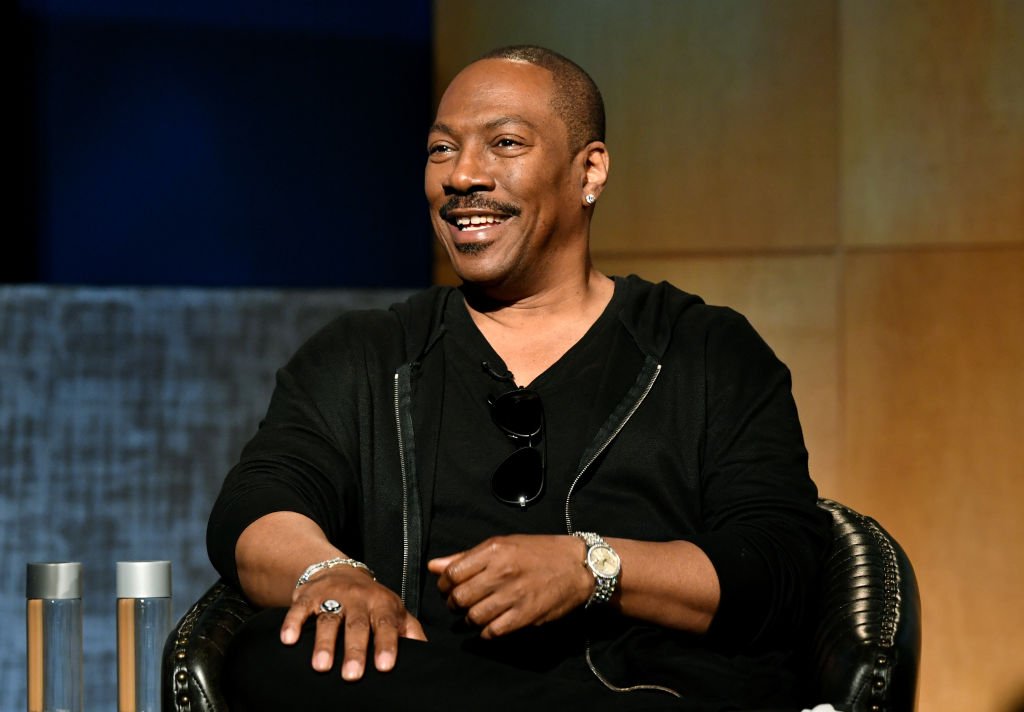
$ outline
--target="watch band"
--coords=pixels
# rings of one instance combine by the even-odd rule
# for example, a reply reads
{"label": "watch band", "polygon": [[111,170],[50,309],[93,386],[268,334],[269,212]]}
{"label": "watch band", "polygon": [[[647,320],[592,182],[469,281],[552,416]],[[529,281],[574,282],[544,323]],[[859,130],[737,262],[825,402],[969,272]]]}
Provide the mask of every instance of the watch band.
{"label": "watch band", "polygon": [[[621,563],[617,553],[612,548],[601,536],[593,532],[576,532],[574,535],[583,540],[587,546],[587,551],[583,562],[584,566],[590,570],[595,579],[595,587],[585,606],[589,608],[594,602],[603,604],[609,602],[614,594],[621,569]],[[595,565],[593,558],[595,551],[602,553],[603,570],[599,570]]]}

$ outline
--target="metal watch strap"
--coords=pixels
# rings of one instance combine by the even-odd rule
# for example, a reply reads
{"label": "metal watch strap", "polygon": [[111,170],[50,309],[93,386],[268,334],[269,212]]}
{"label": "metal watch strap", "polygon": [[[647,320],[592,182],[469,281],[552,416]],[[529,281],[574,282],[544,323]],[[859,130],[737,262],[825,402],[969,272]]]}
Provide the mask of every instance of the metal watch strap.
{"label": "metal watch strap", "polygon": [[595,580],[595,587],[585,606],[589,608],[594,602],[603,604],[609,602],[614,594],[618,579],[617,575],[610,578],[599,575],[591,566],[589,562],[589,555],[592,548],[598,546],[603,546],[614,552],[610,545],[605,542],[601,536],[594,532],[575,532],[574,535],[583,540],[587,547],[583,563],[584,567],[590,570]]}
{"label": "metal watch strap", "polygon": [[338,566],[347,566],[364,570],[376,581],[375,573],[365,564],[355,559],[339,557],[315,563],[306,568],[295,584],[295,588],[299,588],[307,583],[311,577],[320,572]]}

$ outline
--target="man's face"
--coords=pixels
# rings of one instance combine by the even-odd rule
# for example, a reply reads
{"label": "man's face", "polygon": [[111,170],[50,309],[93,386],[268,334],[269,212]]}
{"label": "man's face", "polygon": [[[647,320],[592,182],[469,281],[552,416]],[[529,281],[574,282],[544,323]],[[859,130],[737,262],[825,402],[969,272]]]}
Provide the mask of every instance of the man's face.
{"label": "man's face", "polygon": [[444,246],[458,275],[465,281],[511,294],[541,287],[551,279],[558,279],[560,266],[569,263],[564,248],[578,238],[585,250],[586,222],[581,204],[584,175],[582,154],[570,155],[566,127],[551,107],[553,81],[549,71],[530,64],[490,58],[470,65],[451,82],[439,105],[436,120],[428,135],[428,160],[425,172],[425,189],[435,233]]}

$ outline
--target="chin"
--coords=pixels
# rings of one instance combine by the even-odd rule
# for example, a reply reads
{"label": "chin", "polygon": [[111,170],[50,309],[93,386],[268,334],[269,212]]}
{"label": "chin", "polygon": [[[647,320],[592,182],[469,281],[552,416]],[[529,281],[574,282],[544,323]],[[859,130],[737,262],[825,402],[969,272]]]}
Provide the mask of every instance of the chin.
{"label": "chin", "polygon": [[490,247],[492,243],[459,243],[453,245],[454,250],[463,255],[470,255],[470,256],[483,254]]}
{"label": "chin", "polygon": [[452,262],[453,271],[464,284],[480,288],[487,288],[501,283],[504,275],[491,265],[484,265],[471,259],[467,261],[457,256]]}

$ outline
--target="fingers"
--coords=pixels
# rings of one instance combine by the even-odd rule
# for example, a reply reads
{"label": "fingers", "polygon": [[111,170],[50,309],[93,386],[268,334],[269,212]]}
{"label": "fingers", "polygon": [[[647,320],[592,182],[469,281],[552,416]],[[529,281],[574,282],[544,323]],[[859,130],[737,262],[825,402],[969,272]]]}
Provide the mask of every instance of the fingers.
{"label": "fingers", "polygon": [[442,594],[448,595],[456,583],[451,576],[461,570],[457,568],[452,567],[459,562],[466,556],[468,552],[462,552],[457,554],[451,555],[430,560],[427,565],[428,571],[437,575],[438,579],[437,585]]}
{"label": "fingers", "polygon": [[368,616],[365,610],[350,610],[345,615],[345,624],[343,650],[343,660],[341,668],[341,675],[345,680],[354,681],[362,677],[365,667],[365,661],[371,628]]}
{"label": "fingers", "polygon": [[[514,553],[515,545],[508,545],[513,537],[494,537],[471,549],[457,554],[432,560],[427,567],[439,574],[437,586],[442,595],[446,596],[448,605],[451,610],[469,609],[494,593],[515,577]],[[513,562],[510,566],[510,557]]]}
{"label": "fingers", "polygon": [[524,626],[517,618],[517,614],[513,609],[509,608],[496,617],[492,617],[483,628],[480,633],[480,637],[486,640],[493,639],[520,628]]}
{"label": "fingers", "polygon": [[369,645],[369,638],[372,632],[374,644],[374,667],[381,672],[387,672],[393,669],[397,660],[398,638],[403,637],[424,641],[428,640],[418,620],[403,609],[400,623],[391,612],[377,616],[350,613],[345,622],[344,656],[341,672],[343,678],[352,681],[360,679],[365,672],[366,656]]}
{"label": "fingers", "polygon": [[469,550],[455,554],[430,560],[427,565],[429,571],[439,576],[437,586],[441,592],[446,595],[459,584],[477,575],[486,569],[498,545],[497,540],[491,539]]}
{"label": "fingers", "polygon": [[511,535],[491,538],[464,552],[432,560],[429,569],[438,575],[438,588],[452,610],[464,610],[468,621],[481,627],[481,636],[486,638],[498,637],[529,625],[538,625],[562,617],[585,601],[583,595],[589,575],[580,564],[580,540],[567,535]]}
{"label": "fingers", "polygon": [[295,601],[288,611],[285,617],[281,628],[280,635],[281,642],[287,645],[293,645],[298,641],[301,631],[303,625],[307,619],[315,611],[309,600],[302,599]]}
{"label": "fingers", "polygon": [[390,618],[385,619],[379,619],[372,624],[374,641],[374,662],[377,670],[383,672],[391,670],[394,666],[398,646],[399,628],[398,622]]}
{"label": "fingers", "polygon": [[465,552],[446,558],[450,559],[443,570],[443,575],[458,584],[475,576],[487,568],[496,556],[503,545],[498,539],[492,539]]}
{"label": "fingers", "polygon": [[442,593],[446,595],[448,608],[453,611],[468,610],[476,606],[489,597],[493,596],[502,586],[503,581],[496,578],[473,577],[462,583],[454,584],[449,581],[446,587],[441,589]]}
{"label": "fingers", "polygon": [[[341,677],[349,681],[358,680],[364,675],[371,634],[374,639],[373,648],[374,666],[381,672],[391,671],[396,663],[399,636],[426,640],[422,626],[405,608],[401,600],[394,592],[362,574],[342,571],[323,574],[316,580],[296,591],[292,605],[287,612],[280,633],[281,641],[289,646],[297,642],[304,626],[311,615],[316,616],[316,627],[311,666],[318,671],[329,671],[339,657]],[[339,603],[341,607],[337,613],[326,612]]]}
{"label": "fingers", "polygon": [[500,592],[482,599],[466,611],[466,620],[480,628],[480,634],[482,638],[487,639],[494,638],[524,626],[528,621],[521,620],[524,612],[516,607],[517,601],[513,598],[507,597]]}
{"label": "fingers", "polygon": [[336,646],[338,633],[341,624],[343,612],[332,614],[322,614],[317,617],[316,633],[312,663],[314,669],[321,672],[329,670],[333,666],[334,651]]}

